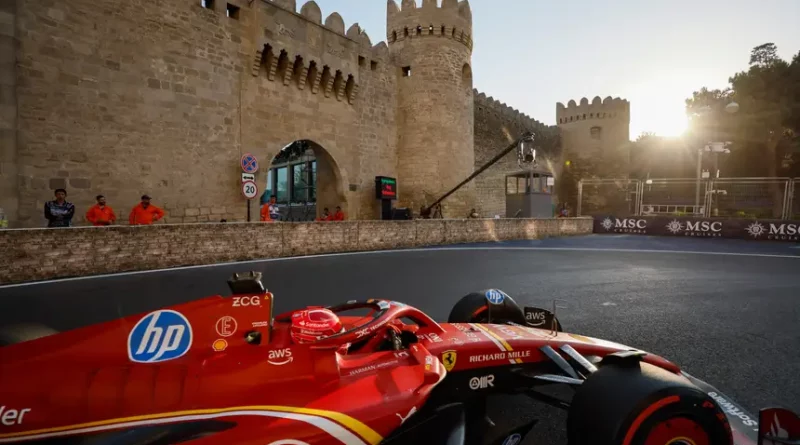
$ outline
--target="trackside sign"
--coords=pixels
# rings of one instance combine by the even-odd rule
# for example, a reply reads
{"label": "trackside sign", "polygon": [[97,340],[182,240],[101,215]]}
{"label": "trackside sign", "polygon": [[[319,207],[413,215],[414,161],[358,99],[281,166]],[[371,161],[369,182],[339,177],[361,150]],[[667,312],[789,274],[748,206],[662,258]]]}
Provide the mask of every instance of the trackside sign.
{"label": "trackside sign", "polygon": [[594,217],[594,234],[632,234],[710,238],[729,238],[765,241],[777,241],[800,242],[800,221],[744,219],[695,218],[687,217],[652,216],[628,216],[600,215]]}

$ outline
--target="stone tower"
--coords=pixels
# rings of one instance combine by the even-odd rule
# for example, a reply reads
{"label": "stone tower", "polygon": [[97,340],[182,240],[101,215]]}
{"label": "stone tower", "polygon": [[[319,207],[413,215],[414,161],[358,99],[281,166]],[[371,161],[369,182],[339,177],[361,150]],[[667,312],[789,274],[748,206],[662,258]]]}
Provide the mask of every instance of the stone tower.
{"label": "stone tower", "polygon": [[[398,71],[397,123],[398,147],[397,171],[399,180],[400,206],[410,206],[415,213],[470,175],[474,170],[474,111],[471,62],[472,46],[472,22],[471,9],[467,0],[443,0],[440,8],[435,0],[423,0],[421,7],[417,7],[415,0],[403,0],[400,7],[392,0],[387,1],[387,37],[391,61]],[[444,217],[464,217],[475,202],[475,184],[469,184],[443,202]]]}
{"label": "stone tower", "polygon": [[617,169],[624,166],[627,161],[627,151],[630,138],[630,103],[624,99],[607,97],[601,101],[600,97],[595,97],[590,104],[587,98],[582,98],[579,105],[571,99],[566,107],[561,102],[557,103],[556,110],[557,123],[562,133],[562,147],[567,160],[574,162],[584,161],[590,163],[589,169],[593,174],[603,177],[612,177]]}

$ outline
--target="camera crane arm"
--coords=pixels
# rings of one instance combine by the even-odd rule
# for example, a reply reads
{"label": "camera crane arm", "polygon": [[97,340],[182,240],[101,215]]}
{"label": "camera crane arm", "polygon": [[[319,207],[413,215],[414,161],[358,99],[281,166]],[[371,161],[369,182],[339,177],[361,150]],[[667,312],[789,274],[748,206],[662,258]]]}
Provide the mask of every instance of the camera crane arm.
{"label": "camera crane arm", "polygon": [[[519,163],[535,163],[535,149],[532,145],[535,140],[535,135],[531,132],[525,132],[520,137],[478,169],[474,171],[471,175],[442,196],[429,206],[420,211],[420,216],[430,215],[431,211],[439,204],[466,184],[485,171],[509,153],[515,149],[518,149],[518,157]],[[532,147],[526,147],[527,142]]]}

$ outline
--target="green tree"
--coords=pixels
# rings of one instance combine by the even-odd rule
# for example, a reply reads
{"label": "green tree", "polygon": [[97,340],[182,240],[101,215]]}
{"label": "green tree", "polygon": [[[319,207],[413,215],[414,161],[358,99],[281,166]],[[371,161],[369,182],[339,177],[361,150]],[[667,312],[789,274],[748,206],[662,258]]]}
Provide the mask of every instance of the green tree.
{"label": "green tree", "polygon": [[[686,100],[686,111],[693,120],[688,139],[690,144],[700,147],[710,140],[732,141],[731,156],[723,158],[728,171],[727,176],[765,176],[774,177],[800,173],[787,168],[787,161],[797,149],[797,135],[800,129],[800,52],[790,63],[778,57],[776,44],[768,43],[754,47],[751,52],[749,70],[737,73],[729,79],[730,88],[711,90],[703,88],[693,93],[692,98]],[[725,106],[733,100],[740,105],[738,113],[731,115],[723,111]]]}

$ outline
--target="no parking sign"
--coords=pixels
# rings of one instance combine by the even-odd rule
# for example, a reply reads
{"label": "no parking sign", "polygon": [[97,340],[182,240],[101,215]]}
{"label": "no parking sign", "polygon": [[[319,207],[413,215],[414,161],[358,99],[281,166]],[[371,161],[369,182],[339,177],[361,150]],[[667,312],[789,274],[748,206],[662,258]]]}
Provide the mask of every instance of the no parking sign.
{"label": "no parking sign", "polygon": [[258,161],[256,157],[250,153],[246,153],[241,157],[240,164],[242,169],[244,173],[252,174],[258,171]]}

